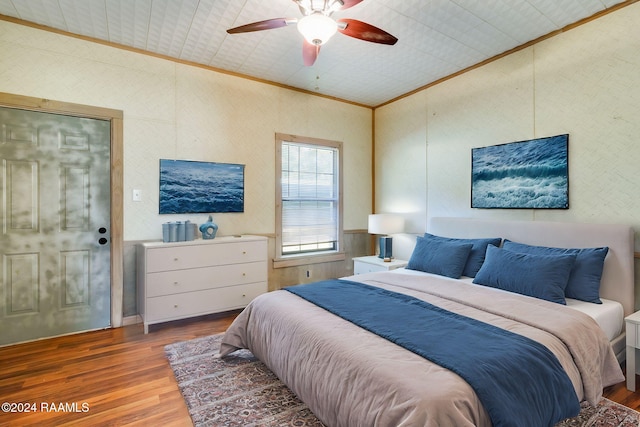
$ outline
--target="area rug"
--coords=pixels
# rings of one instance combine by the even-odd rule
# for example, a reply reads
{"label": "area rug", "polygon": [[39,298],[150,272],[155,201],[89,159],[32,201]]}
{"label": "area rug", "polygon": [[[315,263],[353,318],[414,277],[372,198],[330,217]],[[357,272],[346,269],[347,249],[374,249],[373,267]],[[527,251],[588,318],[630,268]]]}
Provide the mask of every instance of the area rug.
{"label": "area rug", "polygon": [[[223,360],[216,357],[223,334],[219,334],[165,346],[165,352],[187,406],[195,427],[213,426],[240,427],[276,426],[281,427],[319,427],[324,426],[314,415],[263,363],[258,360],[247,350],[240,350]],[[596,408],[584,403],[578,416],[559,423],[556,427],[640,427],[640,413],[607,399],[603,399]]]}

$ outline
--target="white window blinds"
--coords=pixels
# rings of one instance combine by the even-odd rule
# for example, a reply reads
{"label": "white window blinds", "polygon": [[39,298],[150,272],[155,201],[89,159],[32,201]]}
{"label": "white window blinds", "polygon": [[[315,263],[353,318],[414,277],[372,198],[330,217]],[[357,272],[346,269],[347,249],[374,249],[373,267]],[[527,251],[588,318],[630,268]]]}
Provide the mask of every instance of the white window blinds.
{"label": "white window blinds", "polygon": [[339,231],[339,181],[338,170],[339,152],[337,148],[320,145],[282,141],[281,152],[281,204],[282,208],[281,249],[282,255],[288,255],[337,250]]}

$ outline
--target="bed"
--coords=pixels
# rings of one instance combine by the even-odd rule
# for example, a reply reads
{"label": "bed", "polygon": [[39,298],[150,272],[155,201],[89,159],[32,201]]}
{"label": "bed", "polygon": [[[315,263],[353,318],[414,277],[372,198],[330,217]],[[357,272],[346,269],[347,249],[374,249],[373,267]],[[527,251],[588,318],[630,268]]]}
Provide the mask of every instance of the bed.
{"label": "bed", "polygon": [[[618,225],[509,221],[454,218],[431,218],[427,229],[429,234],[450,239],[469,239],[495,237],[514,243],[560,248],[607,248],[602,268],[599,292],[603,305],[567,300],[566,305],[474,283],[501,259],[493,254],[513,254],[494,246],[486,248],[487,257],[474,278],[468,277],[453,278],[414,269],[366,274],[269,293],[255,299],[236,319],[226,332],[220,352],[222,357],[240,348],[247,348],[270,368],[327,426],[431,426],[552,425],[572,412],[570,400],[598,402],[604,387],[624,380],[619,364],[624,354],[623,317],[633,312],[634,296],[633,262],[634,234],[630,227]],[[546,408],[544,401],[536,410],[537,421],[523,420],[519,410],[489,399],[493,396],[524,396],[514,405],[533,406],[542,401],[574,396],[566,402],[571,409]],[[484,342],[494,343],[493,339],[482,339],[485,329],[523,341],[540,353],[530,352],[533,358],[521,363],[509,351],[518,347],[508,342],[490,350],[484,350]],[[493,367],[502,386],[479,384],[475,373],[469,374],[470,367],[489,365],[484,361],[494,358],[511,365]],[[388,320],[378,315],[362,320],[363,312],[378,313],[384,293],[405,306],[387,310],[399,318],[384,324]],[[552,372],[563,386],[537,385],[538,366],[545,363],[559,365],[560,374]],[[551,257],[517,254],[525,258],[528,266]],[[440,318],[425,317],[415,306],[431,307]],[[436,335],[427,339],[426,349],[412,347],[428,331]],[[480,332],[457,333],[471,326],[483,328]],[[566,264],[571,256],[554,257],[553,262]],[[327,288],[329,296],[315,295],[323,287]],[[417,257],[418,247],[423,247],[420,237],[412,258]],[[370,325],[376,323],[384,332],[375,332]],[[425,328],[413,334],[421,325],[439,325]],[[448,364],[459,358],[463,366]],[[313,295],[297,294],[293,291],[309,292]],[[313,300],[327,297],[331,302]]]}

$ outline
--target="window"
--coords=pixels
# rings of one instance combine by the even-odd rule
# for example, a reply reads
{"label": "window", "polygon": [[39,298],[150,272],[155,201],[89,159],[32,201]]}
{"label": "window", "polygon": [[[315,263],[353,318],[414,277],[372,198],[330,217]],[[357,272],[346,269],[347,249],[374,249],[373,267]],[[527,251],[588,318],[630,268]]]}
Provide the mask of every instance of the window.
{"label": "window", "polygon": [[323,262],[341,252],[342,226],[341,142],[304,138],[290,135],[276,134],[277,152],[277,170],[276,231],[277,259],[305,258],[305,262],[309,262],[309,257],[319,257]]}

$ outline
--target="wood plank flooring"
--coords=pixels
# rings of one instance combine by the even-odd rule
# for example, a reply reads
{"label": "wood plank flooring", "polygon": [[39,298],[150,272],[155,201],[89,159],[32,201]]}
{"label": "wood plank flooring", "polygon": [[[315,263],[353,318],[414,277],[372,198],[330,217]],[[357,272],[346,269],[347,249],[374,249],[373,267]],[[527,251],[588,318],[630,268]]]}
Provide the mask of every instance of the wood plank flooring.
{"label": "wood plank flooring", "polygon": [[[0,404],[7,402],[15,404],[13,409],[23,409],[21,413],[0,412],[0,426],[123,426],[192,426],[191,421],[185,404],[164,354],[165,345],[225,331],[238,313],[237,312],[171,323],[155,327],[150,334],[144,335],[142,325],[134,325],[116,329],[91,332],[0,348]],[[624,382],[605,389],[605,397],[637,410],[640,406],[640,393],[628,392]],[[31,412],[19,407],[25,403]]]}
{"label": "wood plank flooring", "polygon": [[[32,412],[12,413],[0,412],[0,426],[96,426],[100,425],[187,426],[192,425],[186,406],[164,354],[164,346],[171,343],[224,332],[238,313],[234,312],[221,316],[210,316],[196,320],[175,322],[157,326],[148,334],[144,335],[142,325],[134,325],[121,328],[90,332],[0,348],[0,403],[28,404]],[[60,409],[62,403],[63,411],[55,411],[50,408]]]}

